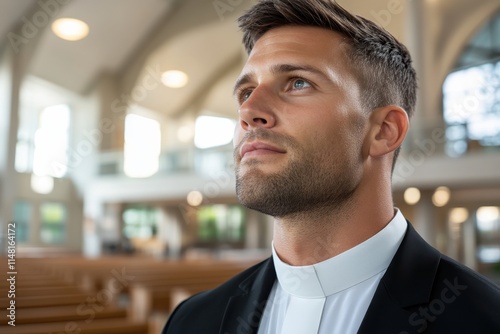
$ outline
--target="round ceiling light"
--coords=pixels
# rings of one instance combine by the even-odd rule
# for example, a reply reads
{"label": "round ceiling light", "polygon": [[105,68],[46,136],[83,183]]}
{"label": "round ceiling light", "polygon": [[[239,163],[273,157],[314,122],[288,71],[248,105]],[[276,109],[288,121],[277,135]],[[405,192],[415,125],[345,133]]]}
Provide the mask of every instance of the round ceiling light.
{"label": "round ceiling light", "polygon": [[444,206],[449,202],[450,198],[450,189],[444,186],[441,186],[436,189],[433,195],[432,200],[435,206],[439,207],[443,207]]}
{"label": "round ceiling light", "polygon": [[404,199],[407,204],[412,205],[417,204],[419,201],[421,197],[421,194],[418,188],[413,187],[409,187],[411,188],[406,189],[404,193]]}
{"label": "round ceiling light", "polygon": [[188,82],[188,77],[186,73],[181,71],[175,70],[171,70],[164,72],[161,77],[161,80],[164,85],[171,88],[180,88],[186,86]]}
{"label": "round ceiling light", "polygon": [[77,41],[82,39],[86,37],[89,33],[89,26],[84,22],[80,20],[71,18],[62,18],[57,20],[52,23],[52,31],[59,37],[65,40],[72,41]]}
{"label": "round ceiling light", "polygon": [[188,204],[194,207],[196,207],[202,204],[203,200],[203,195],[198,191],[191,191],[187,196],[187,200]]}
{"label": "round ceiling light", "polygon": [[469,213],[467,209],[462,207],[458,207],[452,209],[449,214],[449,218],[450,222],[458,224],[463,223],[468,219],[469,215]]}

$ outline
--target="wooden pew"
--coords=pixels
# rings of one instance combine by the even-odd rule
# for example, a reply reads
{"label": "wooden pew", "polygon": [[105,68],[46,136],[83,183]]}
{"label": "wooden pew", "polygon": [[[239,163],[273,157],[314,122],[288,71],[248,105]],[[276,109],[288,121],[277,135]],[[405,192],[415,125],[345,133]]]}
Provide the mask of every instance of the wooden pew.
{"label": "wooden pew", "polygon": [[[191,294],[214,288],[235,275],[243,269],[241,265],[233,265],[233,268],[226,267],[222,269],[215,268],[211,271],[207,269],[203,270],[191,270],[181,271],[175,275],[171,275],[163,277],[154,276],[150,277],[145,276],[131,284],[129,288],[130,301],[128,310],[130,318],[137,321],[144,321],[155,311],[160,311],[169,314],[177,304],[174,304],[172,298],[173,292],[180,288],[183,289]],[[176,303],[179,300],[177,292]]]}
{"label": "wooden pew", "polygon": [[89,322],[78,320],[80,321],[70,321],[52,322],[12,326],[0,326],[0,333],[5,334],[66,334],[70,333],[89,334],[148,334],[148,325],[144,323],[138,323],[119,318],[120,319],[95,319]]}
{"label": "wooden pew", "polygon": [[[89,294],[85,293],[74,293],[68,294],[54,295],[49,297],[45,296],[33,296],[15,297],[15,303],[16,309],[21,308],[30,308],[35,307],[73,305],[78,305],[87,301],[87,298],[93,298],[93,296]],[[0,305],[6,305],[10,302],[9,298],[5,297],[0,297]]]}
{"label": "wooden pew", "polygon": [[70,332],[65,326],[69,324],[77,323],[82,333],[147,333],[147,323],[138,324],[134,323],[130,326],[125,308],[117,306],[109,292],[92,290],[85,291],[78,285],[51,270],[52,266],[59,268],[62,263],[54,263],[53,259],[40,259],[31,264],[29,260],[20,261],[24,266],[19,265],[15,279],[15,298],[8,300],[7,295],[9,287],[3,285],[0,289],[0,306],[4,309],[11,300],[15,301],[16,328],[7,324],[11,319],[3,316],[0,320],[0,333],[57,333]]}
{"label": "wooden pew", "polygon": [[[189,286],[183,285],[176,285],[159,287],[153,288],[140,285],[134,285],[131,290],[129,309],[128,307],[128,315],[130,319],[138,321],[147,321],[150,315],[155,311],[161,311],[166,314],[170,314],[178,303],[195,293],[211,289],[217,286],[219,284],[207,282],[209,283],[200,283]],[[182,300],[179,293],[180,291],[184,292],[183,299]]]}
{"label": "wooden pew", "polygon": [[[16,286],[15,297],[40,296],[47,296],[49,297],[54,295],[69,294],[73,294],[82,292],[80,288],[75,286],[38,286],[30,287]],[[0,296],[4,297],[7,296],[9,289],[2,286],[0,289]]]}
{"label": "wooden pew", "polygon": [[[68,257],[20,261],[16,284],[16,321],[18,325],[13,333],[57,333],[72,332],[63,326],[76,323],[81,333],[147,333],[147,321],[154,318],[154,326],[149,326],[153,333],[157,333],[164,323],[174,304],[178,302],[178,291],[183,291],[185,296],[215,287],[253,263],[244,263],[205,261],[164,261],[146,258],[110,257],[94,260]],[[128,296],[129,304],[128,310],[117,307],[116,299],[109,300],[109,304],[99,312],[95,312],[95,319],[86,324],[90,314],[78,311],[78,307],[85,304],[90,299],[94,301],[99,293],[109,297],[120,295]],[[11,329],[3,320],[0,324],[0,333]],[[0,294],[0,305],[6,305],[7,298]],[[0,293],[8,291],[1,288]]]}
{"label": "wooden pew", "polygon": [[[125,318],[127,314],[126,308],[108,307],[98,311],[90,307],[86,307],[80,308],[74,305],[70,305],[68,306],[48,306],[16,309],[16,325],[27,324],[32,324],[50,322],[72,321],[79,320],[86,320],[108,318]],[[0,319],[0,325],[7,325],[10,319],[6,317]]]}

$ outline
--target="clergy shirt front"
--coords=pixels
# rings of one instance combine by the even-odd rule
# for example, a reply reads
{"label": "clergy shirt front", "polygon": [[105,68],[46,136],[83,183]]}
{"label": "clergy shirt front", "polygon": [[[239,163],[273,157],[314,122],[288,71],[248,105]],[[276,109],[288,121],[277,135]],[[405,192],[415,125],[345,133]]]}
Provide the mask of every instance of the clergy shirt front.
{"label": "clergy shirt front", "polygon": [[305,266],[291,266],[283,262],[278,256],[273,245],[273,259],[278,279],[273,287],[266,305],[259,328],[258,334],[348,334],[357,332],[380,281],[401,243],[407,228],[407,223],[401,212],[397,208],[394,218],[378,233],[362,243],[334,257],[313,265]]}

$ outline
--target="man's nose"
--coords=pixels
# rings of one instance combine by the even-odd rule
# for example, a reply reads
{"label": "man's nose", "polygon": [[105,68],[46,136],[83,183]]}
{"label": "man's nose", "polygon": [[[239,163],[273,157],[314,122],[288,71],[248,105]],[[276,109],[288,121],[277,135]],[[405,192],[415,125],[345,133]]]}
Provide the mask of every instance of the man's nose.
{"label": "man's nose", "polygon": [[268,88],[262,87],[255,88],[247,99],[241,106],[239,112],[241,128],[246,131],[257,128],[271,128],[275,126],[276,122],[276,117],[273,111],[273,102],[275,98]]}

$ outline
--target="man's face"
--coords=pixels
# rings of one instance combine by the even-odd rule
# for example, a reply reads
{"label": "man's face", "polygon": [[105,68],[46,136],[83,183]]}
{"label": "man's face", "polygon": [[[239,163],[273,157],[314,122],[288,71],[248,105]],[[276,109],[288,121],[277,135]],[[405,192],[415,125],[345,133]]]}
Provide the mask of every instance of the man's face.
{"label": "man's face", "polygon": [[235,86],[235,96],[239,104],[239,120],[234,139],[234,151],[238,198],[245,206],[276,217],[281,217],[311,210],[334,208],[346,203],[358,186],[363,175],[363,141],[369,114],[362,109],[360,88],[346,59],[346,46],[341,35],[323,28],[286,26],[271,30],[258,39]]}

